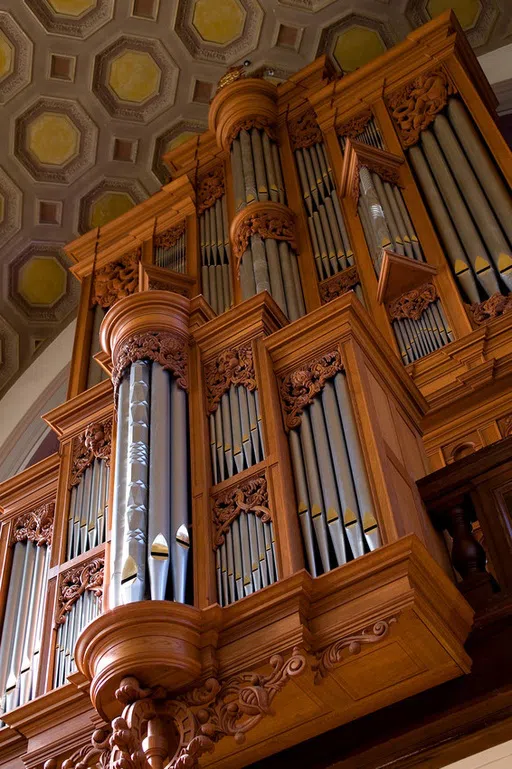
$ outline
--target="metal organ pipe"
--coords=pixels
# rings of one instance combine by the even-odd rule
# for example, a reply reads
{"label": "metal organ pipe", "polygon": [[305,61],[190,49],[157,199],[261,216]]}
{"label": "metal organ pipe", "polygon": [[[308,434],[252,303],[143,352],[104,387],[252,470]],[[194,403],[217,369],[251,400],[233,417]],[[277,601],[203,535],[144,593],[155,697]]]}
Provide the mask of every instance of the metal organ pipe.
{"label": "metal organ pipe", "polygon": [[202,289],[206,299],[217,314],[225,311],[232,305],[232,282],[230,261],[231,257],[230,252],[229,229],[227,223],[227,214],[225,197],[223,193],[210,207],[202,211],[199,216],[201,263]]}

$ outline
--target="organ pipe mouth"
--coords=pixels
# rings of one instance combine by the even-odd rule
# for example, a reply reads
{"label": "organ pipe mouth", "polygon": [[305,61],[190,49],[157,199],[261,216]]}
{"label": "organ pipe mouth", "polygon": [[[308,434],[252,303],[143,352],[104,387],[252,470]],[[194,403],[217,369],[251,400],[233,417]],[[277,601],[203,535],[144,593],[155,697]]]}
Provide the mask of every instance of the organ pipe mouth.
{"label": "organ pipe mouth", "polygon": [[190,548],[190,539],[188,531],[185,525],[181,524],[176,533],[176,540],[178,544],[185,548]]}

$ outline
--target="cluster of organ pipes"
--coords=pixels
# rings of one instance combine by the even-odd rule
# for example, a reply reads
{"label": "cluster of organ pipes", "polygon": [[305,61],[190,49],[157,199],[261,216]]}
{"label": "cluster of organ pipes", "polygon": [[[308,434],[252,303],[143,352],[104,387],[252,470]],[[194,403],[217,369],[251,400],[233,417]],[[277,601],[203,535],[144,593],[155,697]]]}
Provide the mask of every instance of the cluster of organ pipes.
{"label": "cluster of organ pipes", "polygon": [[[267,289],[291,322],[306,313],[296,255],[286,241],[278,242],[271,238],[264,239],[256,234],[250,237],[248,248],[242,256],[240,264],[240,280],[243,300]],[[286,199],[278,148],[274,140],[269,137],[265,130],[254,127],[248,131],[243,129],[233,141],[231,148],[231,162],[236,213],[251,203],[269,200],[285,204]]]}
{"label": "cluster of organ pipes", "polygon": [[[372,146],[378,149],[385,149],[384,143],[378,127],[373,117],[370,117],[360,132],[352,136],[353,140]],[[348,136],[339,133],[339,141],[342,152],[344,153]]]}
{"label": "cluster of organ pipes", "polygon": [[66,684],[68,675],[76,670],[74,658],[74,649],[79,636],[82,632],[101,612],[101,600],[93,593],[86,590],[72,606],[63,623],[58,626],[55,650],[53,687],[57,688]]}
{"label": "cluster of organ pipes", "polygon": [[222,395],[214,412],[209,415],[210,440],[212,467],[214,484],[221,482],[263,460],[265,456],[261,422],[261,415],[257,390],[250,390],[244,386],[236,386],[232,384],[227,392]]}
{"label": "cluster of organ pipes", "polygon": [[313,576],[329,571],[380,546],[381,542],[363,457],[344,373],[339,371],[332,380],[326,381],[322,390],[303,411],[300,424],[289,431],[289,441],[296,492],[299,518],[308,567]]}
{"label": "cluster of organ pipes", "polygon": [[156,266],[181,273],[186,273],[186,235],[185,231],[177,238],[175,244],[169,245],[156,241],[154,248],[154,261]]}
{"label": "cluster of organ pipes", "polygon": [[0,642],[0,714],[7,712],[33,699],[36,695],[42,637],[42,633],[50,552],[48,545],[38,545],[31,541],[22,541],[14,544],[11,570],[2,632]]}
{"label": "cluster of organ pipes", "polygon": [[189,532],[189,480],[187,395],[176,379],[157,362],[137,360],[125,371],[119,387],[118,402],[118,424],[112,534],[112,568],[110,602],[114,606],[150,598],[154,600],[169,599],[184,603],[189,596],[188,574]]}
{"label": "cluster of organ pipes", "polygon": [[84,553],[100,544],[104,543],[105,537],[107,514],[108,494],[110,479],[110,469],[104,460],[96,458],[84,471],[78,483],[72,487],[68,520],[68,526],[66,560],[70,560]]}
{"label": "cluster of organ pipes", "polygon": [[232,303],[232,281],[230,261],[231,255],[226,199],[224,193],[213,205],[202,212],[199,217],[201,261],[202,287],[204,296],[216,313],[219,314],[229,309]]}
{"label": "cluster of organ pipes", "polygon": [[451,97],[443,113],[437,115],[430,128],[421,132],[419,142],[408,150],[408,156],[439,233],[442,244],[464,298],[471,302],[479,302],[496,293],[508,294],[512,287],[512,201],[493,159],[481,139],[471,117],[462,102],[457,97]]}

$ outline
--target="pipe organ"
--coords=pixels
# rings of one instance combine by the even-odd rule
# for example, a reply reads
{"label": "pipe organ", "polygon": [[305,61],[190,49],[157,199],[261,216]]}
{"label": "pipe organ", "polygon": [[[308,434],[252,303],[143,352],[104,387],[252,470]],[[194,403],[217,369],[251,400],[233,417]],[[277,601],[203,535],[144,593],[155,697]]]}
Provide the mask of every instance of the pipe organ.
{"label": "pipe organ", "polygon": [[[429,472],[504,436],[510,421],[508,379],[512,337],[510,286],[512,204],[506,182],[509,158],[491,115],[488,86],[466,78],[476,65],[451,17],[444,15],[397,46],[394,66],[389,55],[352,74],[337,78],[323,57],[278,86],[237,66],[224,77],[210,106],[208,131],[167,153],[172,180],[143,204],[65,247],[82,288],[67,401],[44,417],[60,439],[60,452],[0,485],[0,709],[8,731],[35,721],[33,698],[47,697],[53,712],[71,702],[78,721],[88,709],[97,723],[91,754],[103,766],[125,765],[136,754],[141,769],[207,766],[241,767],[311,736],[468,672],[471,663],[464,648],[473,612],[457,588],[445,540],[425,511],[415,483]],[[60,768],[67,746],[48,748],[48,769]],[[255,730],[276,697],[276,717]]]}

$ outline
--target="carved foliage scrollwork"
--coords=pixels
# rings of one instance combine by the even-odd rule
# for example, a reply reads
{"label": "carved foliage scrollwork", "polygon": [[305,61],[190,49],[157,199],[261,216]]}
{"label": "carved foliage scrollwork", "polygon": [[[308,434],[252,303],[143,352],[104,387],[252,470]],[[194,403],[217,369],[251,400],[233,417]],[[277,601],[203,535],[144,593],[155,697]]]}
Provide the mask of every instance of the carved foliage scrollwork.
{"label": "carved foliage scrollwork", "polygon": [[102,422],[91,422],[85,429],[73,442],[73,455],[70,486],[73,486],[79,483],[86,468],[91,465],[94,459],[101,459],[105,461],[108,467],[110,463],[112,432],[112,419],[108,419]]}
{"label": "carved foliage scrollwork", "polygon": [[388,103],[389,108],[403,146],[408,147],[412,146],[418,142],[421,132],[426,129],[434,120],[436,116],[445,106],[449,97],[455,93],[455,89],[444,69],[440,68],[422,74],[391,97]]}
{"label": "carved foliage scrollwork", "polygon": [[213,205],[219,199],[224,195],[225,190],[224,173],[223,166],[220,164],[203,176],[199,178],[197,188],[197,198],[198,214],[200,214]]}
{"label": "carved foliage scrollwork", "polygon": [[322,303],[326,303],[346,293],[359,284],[359,277],[356,266],[353,266],[343,271],[338,273],[327,280],[319,284],[319,289]]}
{"label": "carved foliage scrollwork", "polygon": [[303,410],[323,388],[327,380],[335,376],[337,372],[344,371],[340,351],[336,349],[309,363],[289,373],[280,379],[280,393],[286,428],[291,429],[300,425]]}
{"label": "carved foliage scrollwork", "polygon": [[230,129],[227,139],[227,143],[230,147],[234,140],[242,130],[250,131],[253,127],[265,131],[271,140],[276,141],[275,124],[273,120],[261,115],[249,115],[234,122]]}
{"label": "carved foliage scrollwork", "polygon": [[136,292],[138,288],[138,268],[141,252],[138,248],[136,251],[126,255],[119,259],[109,263],[103,268],[97,271],[94,278],[94,284],[92,298],[92,304],[108,309],[117,300]]}
{"label": "carved foliage scrollwork", "polygon": [[340,136],[352,139],[354,139],[361,134],[372,117],[372,114],[370,110],[364,112],[336,127],[336,133]]}
{"label": "carved foliage scrollwork", "polygon": [[[129,688],[136,699],[128,701],[122,715],[112,721],[112,766],[116,769],[151,769],[148,754],[151,749],[153,756],[157,752],[166,769],[195,769],[202,754],[212,751],[217,743],[226,736],[233,736],[238,745],[244,743],[246,733],[258,725],[265,716],[270,713],[273,700],[291,678],[299,675],[305,670],[306,658],[296,648],[286,661],[282,655],[275,655],[270,659],[271,673],[267,675],[250,672],[235,675],[224,681],[210,678],[203,686],[170,700],[160,686],[147,695],[147,690],[137,689],[137,681],[132,678]],[[164,735],[158,735],[151,747],[151,738],[144,739],[148,722],[154,720],[155,729],[167,720],[174,723],[176,735],[172,749]],[[127,697],[123,696],[122,701],[127,703]]]}
{"label": "carved foliage scrollwork", "polygon": [[215,539],[214,546],[215,550],[224,543],[224,535],[236,518],[243,513],[251,513],[258,516],[264,524],[272,520],[269,507],[268,490],[266,477],[264,472],[259,475],[251,477],[237,486],[227,490],[215,498],[213,504],[213,522],[215,530]]}
{"label": "carved foliage scrollwork", "polygon": [[426,283],[419,287],[403,294],[388,305],[388,310],[391,320],[407,318],[414,320],[419,320],[425,310],[430,304],[439,299],[437,289],[433,283]]}
{"label": "carved foliage scrollwork", "polygon": [[55,623],[57,626],[64,623],[66,619],[66,615],[71,609],[74,603],[87,591],[91,592],[97,597],[101,599],[103,594],[104,564],[104,558],[96,558],[78,566],[67,570],[62,575],[59,586],[58,606]]}
{"label": "carved foliage scrollwork", "polygon": [[512,311],[512,294],[505,296],[497,292],[486,300],[480,303],[474,303],[467,306],[471,320],[478,326],[482,325],[495,318],[508,313]]}
{"label": "carved foliage scrollwork", "polygon": [[150,360],[158,363],[166,370],[170,371],[176,379],[179,386],[184,390],[188,390],[188,356],[186,343],[182,337],[172,332],[145,332],[132,335],[127,339],[116,356],[112,372],[112,379],[116,401],[122,375],[125,369],[136,360]]}
{"label": "carved foliage scrollwork", "polygon": [[391,617],[374,623],[372,627],[364,630],[360,633],[346,636],[338,640],[331,644],[324,650],[317,652],[316,656],[317,662],[311,667],[315,673],[315,683],[319,684],[324,677],[327,676],[328,672],[341,662],[343,652],[346,648],[349,654],[355,655],[359,653],[363,645],[377,643],[386,637],[390,630],[390,625],[397,622],[397,617]]}
{"label": "carved foliage scrollwork", "polygon": [[297,250],[294,215],[284,206],[269,205],[267,210],[260,210],[253,212],[253,205],[246,208],[247,213],[238,221],[234,237],[233,249],[235,258],[239,262],[248,247],[250,238],[254,235],[259,235],[262,239],[269,238],[288,242],[293,250]]}
{"label": "carved foliage scrollwork", "polygon": [[110,741],[112,730],[110,724],[106,724],[93,732],[90,743],[74,751],[70,757],[61,763],[55,759],[50,759],[45,762],[43,769],[110,769],[110,762],[111,750]]}
{"label": "carved foliage scrollwork", "polygon": [[216,358],[205,366],[206,393],[208,413],[213,413],[217,408],[223,394],[228,391],[231,385],[238,386],[243,386],[250,390],[256,390],[256,381],[254,367],[252,345],[249,344],[223,350]]}
{"label": "carved foliage scrollwork", "polygon": [[177,225],[176,225],[155,236],[154,241],[154,246],[162,248],[172,248],[182,236],[185,232],[186,226],[186,221],[184,220]]}
{"label": "carved foliage scrollwork", "polygon": [[311,108],[299,117],[289,122],[288,129],[292,150],[309,147],[314,144],[323,142],[322,134],[317,123],[315,112]]}
{"label": "carved foliage scrollwork", "polygon": [[12,542],[18,542],[29,541],[33,542],[38,546],[51,545],[53,532],[53,527],[55,506],[54,502],[48,502],[33,510],[22,514],[13,522],[12,537]]}

